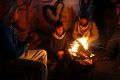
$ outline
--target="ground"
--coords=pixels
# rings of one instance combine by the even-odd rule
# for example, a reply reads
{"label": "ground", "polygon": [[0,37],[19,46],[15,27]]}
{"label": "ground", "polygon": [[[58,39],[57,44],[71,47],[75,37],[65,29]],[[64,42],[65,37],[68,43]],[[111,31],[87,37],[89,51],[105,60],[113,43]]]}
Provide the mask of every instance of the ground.
{"label": "ground", "polygon": [[[100,50],[96,50],[95,52],[97,59],[95,63],[95,65],[90,68],[86,68],[86,70],[79,71],[78,68],[82,68],[77,65],[75,66],[75,64],[69,66],[69,67],[74,65],[75,67],[74,68],[76,69],[71,68],[73,69],[70,68],[68,71],[68,73],[66,73],[63,77],[61,72],[61,74],[58,73],[59,75],[56,80],[82,80],[80,79],[87,80],[120,80],[120,71],[116,70],[113,69],[114,65],[115,62],[107,59],[104,59],[104,57],[106,57],[105,53],[103,52],[106,52],[102,49],[98,49]],[[49,74],[48,79],[49,80],[53,80],[51,76]],[[57,75],[52,76],[54,77]]]}

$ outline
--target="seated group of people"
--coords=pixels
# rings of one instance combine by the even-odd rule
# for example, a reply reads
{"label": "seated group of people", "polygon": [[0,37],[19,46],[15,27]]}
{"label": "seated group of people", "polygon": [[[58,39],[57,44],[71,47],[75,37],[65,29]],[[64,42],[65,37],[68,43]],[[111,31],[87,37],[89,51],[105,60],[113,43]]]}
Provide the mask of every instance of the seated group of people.
{"label": "seated group of people", "polygon": [[[91,42],[90,43],[93,41],[93,42],[97,40],[99,36],[97,28],[95,24],[92,24],[92,22],[88,21],[86,17],[82,18],[77,22],[76,21],[75,27],[73,31],[73,37],[72,39],[72,35],[68,34],[70,33],[64,30],[62,22],[58,22],[54,23],[53,27],[54,26],[53,30],[52,30],[50,35],[48,49],[47,48],[45,52],[45,50],[34,47],[34,46],[38,46],[41,42],[36,35],[36,33],[35,32],[31,32],[28,36],[24,41],[20,41],[17,31],[17,27],[14,26],[16,25],[7,26],[5,21],[4,20],[0,21],[0,36],[2,39],[1,38],[0,43],[2,47],[1,49],[2,53],[0,57],[0,64],[4,64],[4,63],[13,59],[19,58],[20,59],[24,59],[31,60],[43,63],[45,65],[43,73],[43,80],[47,80],[47,56],[48,54],[48,59],[51,59],[59,62],[65,64],[63,63],[69,60],[68,45],[71,41],[80,37],[84,36],[89,37]],[[38,40],[36,44],[36,41],[34,44],[34,39]]]}
{"label": "seated group of people", "polygon": [[[96,22],[94,22],[90,20],[85,17],[82,17],[77,20],[74,27],[73,32],[66,31],[64,30],[62,22],[55,22],[53,26],[54,26],[53,30],[51,32],[49,40],[49,45],[45,44],[49,47],[45,50],[44,50],[40,48],[36,47],[37,45],[38,47],[41,42],[39,39],[37,39],[39,35],[35,32],[31,32],[25,40],[21,41],[19,38],[17,31],[17,27],[15,27],[15,25],[8,26],[7,24],[7,20],[4,19],[6,15],[4,15],[5,13],[5,11],[1,11],[0,9],[0,36],[1,37],[0,42],[0,47],[1,45],[0,52],[1,50],[0,59],[0,65],[6,63],[6,62],[17,58],[22,59],[32,60],[35,61],[43,63],[45,65],[43,71],[43,77],[42,75],[43,80],[47,80],[47,59],[53,60],[61,64],[63,64],[67,62],[70,58],[69,56],[68,47],[71,42],[72,41],[78,38],[83,37],[88,37],[89,41],[88,39],[89,49],[93,50],[96,45],[97,45],[99,38],[99,32],[95,23]],[[37,43],[33,39],[38,40]],[[2,5],[0,5],[0,8],[1,8]]]}
{"label": "seated group of people", "polygon": [[84,37],[88,37],[89,50],[90,48],[91,50],[94,49],[98,42],[99,37],[99,33],[96,25],[93,21],[89,21],[86,17],[81,17],[80,19],[76,21],[73,31],[71,33],[69,30],[67,31],[64,30],[62,22],[57,22],[54,24],[54,28],[52,32],[51,33],[49,41],[48,60],[52,60],[51,59],[57,62],[57,65],[56,66],[60,67],[62,65],[63,68],[67,68],[65,69],[61,69],[62,70],[60,71],[59,67],[58,69],[55,69],[55,72],[59,71],[59,72],[63,71],[61,72],[64,72],[64,70],[67,72],[69,64],[69,63],[71,60],[70,54],[68,50],[70,48],[70,44],[73,43],[71,42],[79,38]]}
{"label": "seated group of people", "polygon": [[[9,26],[7,21],[8,20],[4,19],[6,15],[3,14],[5,13],[4,11],[0,11],[0,38],[1,36],[0,43],[1,47],[0,49],[1,53],[0,58],[0,65],[6,63],[6,62],[17,58],[22,59],[32,60],[35,61],[43,63],[45,65],[43,71],[43,77],[42,75],[43,80],[47,80],[47,59],[50,60],[57,62],[60,67],[61,63],[62,65],[66,64],[69,60],[70,59],[70,55],[68,51],[69,44],[74,40],[75,40],[78,38],[84,37],[88,37],[88,42],[90,51],[91,50],[93,50],[97,44],[99,40],[99,32],[97,28],[96,24],[94,21],[90,20],[84,16],[79,18],[75,23],[74,28],[72,32],[66,31],[64,30],[63,23],[59,21],[58,21],[53,24],[53,28],[51,32],[51,34],[49,34],[49,42],[48,44],[46,43],[47,48],[45,50],[41,48],[39,48],[40,43],[41,45],[41,40],[37,37],[39,37],[39,35],[36,31],[32,32],[30,32],[26,38],[26,39],[21,41],[18,35],[17,28],[18,28],[17,26],[13,24]],[[1,4],[0,6],[2,6]]]}

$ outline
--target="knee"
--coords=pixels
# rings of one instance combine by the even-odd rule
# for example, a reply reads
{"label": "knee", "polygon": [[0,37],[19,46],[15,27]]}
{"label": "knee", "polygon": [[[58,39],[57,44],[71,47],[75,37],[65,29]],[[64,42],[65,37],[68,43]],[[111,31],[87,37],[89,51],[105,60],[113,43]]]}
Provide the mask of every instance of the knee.
{"label": "knee", "polygon": [[40,50],[43,51],[41,52],[45,54],[43,55],[47,55],[47,54],[46,50],[42,50],[44,49]]}
{"label": "knee", "polygon": [[40,49],[40,51],[42,54],[43,55],[47,57],[47,53],[46,50],[42,49]]}

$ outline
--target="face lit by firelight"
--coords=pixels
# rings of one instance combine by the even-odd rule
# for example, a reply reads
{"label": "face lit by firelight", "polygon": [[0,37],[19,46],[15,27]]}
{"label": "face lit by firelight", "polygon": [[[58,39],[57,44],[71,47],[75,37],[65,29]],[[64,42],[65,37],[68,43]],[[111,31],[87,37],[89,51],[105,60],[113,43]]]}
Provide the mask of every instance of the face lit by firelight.
{"label": "face lit by firelight", "polygon": [[63,26],[58,26],[60,27],[56,27],[56,30],[57,34],[62,35],[63,33]]}

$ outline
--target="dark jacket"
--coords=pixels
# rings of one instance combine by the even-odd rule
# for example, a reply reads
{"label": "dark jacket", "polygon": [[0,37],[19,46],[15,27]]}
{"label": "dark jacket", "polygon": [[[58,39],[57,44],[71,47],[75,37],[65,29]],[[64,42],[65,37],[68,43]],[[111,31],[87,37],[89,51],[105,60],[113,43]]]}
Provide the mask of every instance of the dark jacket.
{"label": "dark jacket", "polygon": [[6,25],[1,21],[0,22],[0,38],[1,36],[0,43],[0,63],[5,63],[3,62],[10,61],[12,59],[18,58],[25,50],[26,48],[26,43],[24,42],[20,42],[18,38],[17,32],[18,31],[14,29],[16,28],[11,27],[13,26],[9,27]]}
{"label": "dark jacket", "polygon": [[[64,33],[63,35],[59,37],[56,33],[52,33],[51,38],[50,36],[49,49],[49,55],[47,56],[51,55],[50,56],[52,55],[52,58],[54,55],[54,58],[57,54],[57,52],[61,50],[65,52],[65,54],[67,54],[68,46],[68,45],[70,42],[70,38],[68,34],[69,33]],[[56,38],[54,35],[54,34],[58,36]]]}

